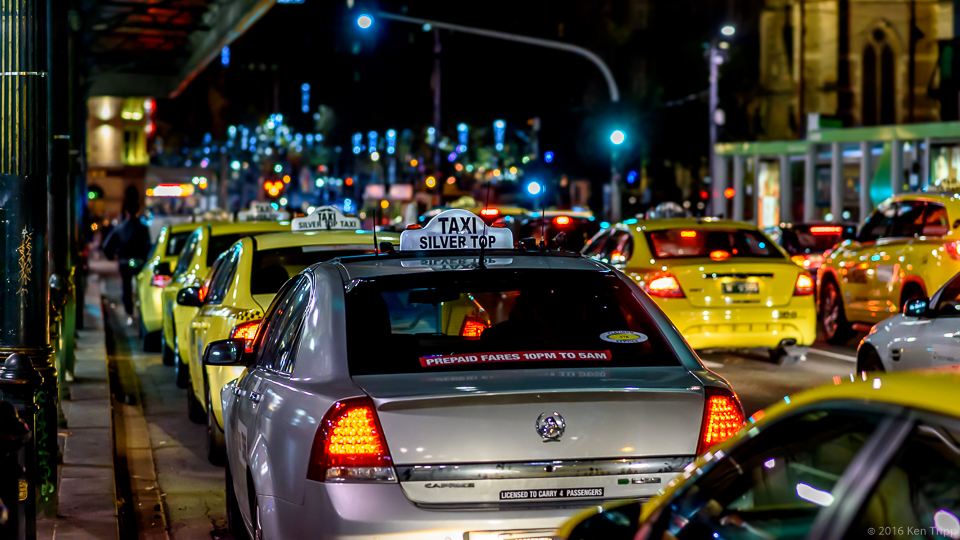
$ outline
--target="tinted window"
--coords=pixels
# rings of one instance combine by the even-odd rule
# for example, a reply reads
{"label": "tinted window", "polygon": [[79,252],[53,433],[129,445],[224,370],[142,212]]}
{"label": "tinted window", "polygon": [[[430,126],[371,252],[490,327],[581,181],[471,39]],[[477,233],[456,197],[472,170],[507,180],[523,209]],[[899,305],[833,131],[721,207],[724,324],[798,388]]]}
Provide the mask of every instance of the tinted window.
{"label": "tinted window", "polygon": [[170,234],[166,245],[165,256],[173,256],[179,254],[190,237],[191,231]]}
{"label": "tinted window", "polygon": [[342,257],[374,253],[372,249],[343,249],[330,246],[300,246],[277,249],[261,250],[256,251],[253,256],[251,278],[251,294],[275,294],[290,277],[294,276],[310,265],[337,257]]}
{"label": "tinted window", "polygon": [[926,203],[922,230],[920,232],[920,236],[943,236],[949,232],[949,224],[946,210],[942,205],[934,203]]}
{"label": "tinted window", "polygon": [[226,235],[211,236],[208,243],[207,260],[207,264],[210,265],[216,258],[230,247],[234,243],[242,237],[249,235],[231,234],[224,234]]}
{"label": "tinted window", "polygon": [[903,201],[898,206],[897,214],[893,224],[893,229],[889,236],[896,237],[908,237],[919,236],[923,229],[923,222],[925,203],[918,201]]}
{"label": "tinted window", "polygon": [[582,252],[587,257],[595,257],[599,256],[606,241],[612,233],[613,229],[608,229],[601,232],[589,241],[589,242],[584,248]]}
{"label": "tinted window", "polygon": [[392,275],[360,281],[346,296],[348,359],[352,375],[437,371],[588,367],[667,366],[679,365],[678,359],[627,284],[612,272],[578,271],[511,271],[491,269],[481,272],[445,272]]}
{"label": "tinted window", "polygon": [[709,257],[720,260],[731,258],[756,257],[782,258],[782,255],[762,233],[753,230],[735,229],[726,230],[716,229],[668,229],[645,233],[654,258],[678,258]]}
{"label": "tinted window", "polygon": [[662,538],[657,533],[665,530],[680,540],[718,538],[757,539],[804,539],[821,508],[832,504],[834,486],[883,418],[883,414],[839,409],[827,409],[795,415],[767,427],[756,436],[744,442],[695,481],[687,485],[658,520],[657,529],[648,538]]}
{"label": "tinted window", "polygon": [[960,316],[960,275],[955,276],[934,296],[935,304],[931,306],[936,316]]}
{"label": "tinted window", "polygon": [[184,273],[188,268],[190,262],[196,249],[199,239],[202,234],[202,230],[198,230],[193,232],[184,246],[179,256],[174,270],[174,274],[177,275]]}
{"label": "tinted window", "polygon": [[292,372],[296,344],[305,314],[310,301],[310,281],[306,276],[301,276],[293,287],[271,305],[270,312],[262,336],[258,335],[258,366],[288,373]]}
{"label": "tinted window", "polygon": [[844,240],[854,236],[852,226],[832,225],[809,226],[786,228],[782,230],[781,244],[790,255],[817,253],[822,253]]}
{"label": "tinted window", "polygon": [[557,249],[553,239],[561,232],[565,233],[566,239],[563,249],[567,251],[580,251],[588,241],[600,228],[598,222],[587,219],[564,216],[547,217],[545,224],[543,219],[527,219],[520,226],[515,236],[517,240],[533,236],[539,243],[542,237],[547,237],[547,249]]}
{"label": "tinted window", "polygon": [[847,534],[846,539],[925,539],[960,538],[960,432],[927,425],[920,425],[907,439],[883,476]]}
{"label": "tinted window", "polygon": [[889,235],[889,231],[892,225],[896,209],[895,205],[891,204],[882,205],[873,212],[863,226],[857,238],[861,242],[870,242]]}
{"label": "tinted window", "polygon": [[211,273],[209,289],[209,292],[205,299],[205,303],[210,304],[219,304],[223,301],[230,284],[234,278],[242,250],[238,245],[228,252],[224,254],[217,270]]}

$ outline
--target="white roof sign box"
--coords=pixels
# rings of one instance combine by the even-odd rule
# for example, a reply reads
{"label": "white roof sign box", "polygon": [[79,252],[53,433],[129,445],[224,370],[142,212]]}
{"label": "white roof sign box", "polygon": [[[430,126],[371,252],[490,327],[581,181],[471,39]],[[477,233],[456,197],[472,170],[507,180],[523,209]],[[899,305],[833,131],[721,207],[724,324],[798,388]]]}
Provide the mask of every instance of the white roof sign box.
{"label": "white roof sign box", "polygon": [[510,249],[514,248],[512,232],[507,228],[487,226],[480,217],[470,211],[459,209],[452,209],[440,213],[421,229],[409,229],[402,232],[400,239],[400,251],[474,249]]}
{"label": "white roof sign box", "polygon": [[289,212],[276,210],[270,202],[252,201],[249,210],[244,210],[237,213],[237,221],[282,221],[290,218]]}
{"label": "white roof sign box", "polygon": [[295,218],[292,222],[292,231],[342,230],[357,230],[361,228],[361,222],[359,218],[346,216],[333,206],[321,206],[309,215],[301,218]]}

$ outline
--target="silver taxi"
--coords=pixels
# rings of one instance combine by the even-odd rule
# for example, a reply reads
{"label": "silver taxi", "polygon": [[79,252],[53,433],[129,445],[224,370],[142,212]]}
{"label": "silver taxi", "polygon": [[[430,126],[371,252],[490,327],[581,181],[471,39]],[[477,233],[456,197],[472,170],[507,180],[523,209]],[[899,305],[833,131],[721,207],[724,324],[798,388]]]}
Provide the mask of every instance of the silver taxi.
{"label": "silver taxi", "polygon": [[566,252],[514,249],[510,230],[486,226],[473,213],[453,209],[437,216],[423,228],[403,231],[398,253],[384,246],[380,254],[336,259],[310,267],[286,283],[268,309],[250,354],[238,340],[211,342],[203,356],[207,365],[244,365],[245,372],[221,391],[227,443],[227,501],[229,526],[234,536],[273,539],[320,538],[450,540],[526,539],[547,537],[576,510],[608,500],[651,498],[708,447],[733,435],[743,425],[743,409],[728,383],[705,368],[665,316],[642,290],[607,264]]}

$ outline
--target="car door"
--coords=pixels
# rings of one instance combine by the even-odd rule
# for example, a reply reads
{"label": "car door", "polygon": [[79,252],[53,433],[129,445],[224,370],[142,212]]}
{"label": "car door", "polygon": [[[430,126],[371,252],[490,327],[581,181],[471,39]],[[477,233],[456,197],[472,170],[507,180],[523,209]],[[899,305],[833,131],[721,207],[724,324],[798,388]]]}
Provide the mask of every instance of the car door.
{"label": "car door", "polygon": [[[249,501],[248,472],[252,470],[259,464],[255,459],[255,449],[260,435],[256,428],[257,417],[263,400],[264,377],[268,369],[272,369],[274,356],[277,352],[276,341],[281,335],[282,327],[290,311],[284,307],[288,305],[300,279],[288,281],[279,292],[265,315],[263,324],[259,329],[254,347],[254,361],[248,368],[246,374],[237,381],[235,393],[237,398],[234,404],[235,418],[231,418],[231,424],[235,426],[228,446],[232,446],[237,455],[230,462],[237,465],[233,472],[238,500],[241,510],[248,513]],[[246,518],[251,519],[247,513]]]}
{"label": "car door", "polygon": [[900,362],[904,363],[904,369],[910,369],[960,364],[960,274],[954,277],[932,297],[930,301],[929,322],[923,336],[923,342],[930,351],[929,357],[916,359],[902,356]]}
{"label": "car door", "polygon": [[[191,325],[192,345],[193,356],[190,360],[190,374],[194,390],[197,394],[197,398],[206,408],[206,398],[204,394],[204,371],[202,367],[203,354],[209,339],[211,324],[223,317],[222,306],[229,284],[235,274],[239,257],[239,248],[234,248],[224,254],[215,261],[210,273],[201,287],[204,301]],[[229,336],[216,335],[213,339],[223,339]]]}
{"label": "car door", "polygon": [[946,418],[920,412],[919,420],[888,464],[879,480],[875,484],[846,531],[845,540],[889,540],[939,538],[960,539],[960,425],[955,418]]}
{"label": "car door", "polygon": [[867,321],[876,320],[877,302],[882,293],[876,289],[876,277],[877,263],[882,257],[879,253],[885,249],[885,244],[891,233],[897,210],[896,202],[886,201],[873,212],[861,229],[855,241],[835,251],[832,257],[837,267],[840,283],[840,288],[848,319],[852,321]]}

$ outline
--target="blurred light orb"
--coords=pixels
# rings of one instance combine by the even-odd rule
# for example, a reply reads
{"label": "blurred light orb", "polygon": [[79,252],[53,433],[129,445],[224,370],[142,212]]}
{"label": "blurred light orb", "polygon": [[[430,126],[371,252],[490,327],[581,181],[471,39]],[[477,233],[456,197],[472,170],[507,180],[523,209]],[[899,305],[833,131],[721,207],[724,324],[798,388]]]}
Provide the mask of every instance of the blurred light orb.
{"label": "blurred light orb", "polygon": [[358,16],[357,22],[358,26],[363,29],[369,28],[373,23],[373,19],[370,15],[365,14]]}
{"label": "blurred light orb", "polygon": [[620,130],[614,130],[610,137],[611,142],[616,145],[619,145],[623,143],[625,139],[625,134]]}
{"label": "blurred light orb", "polygon": [[527,185],[527,191],[532,195],[538,195],[542,190],[542,186],[537,182],[532,182]]}
{"label": "blurred light orb", "polygon": [[735,27],[734,27],[730,25],[726,25],[728,26],[724,26],[721,30],[721,33],[725,36],[732,36],[734,35],[736,31]]}

